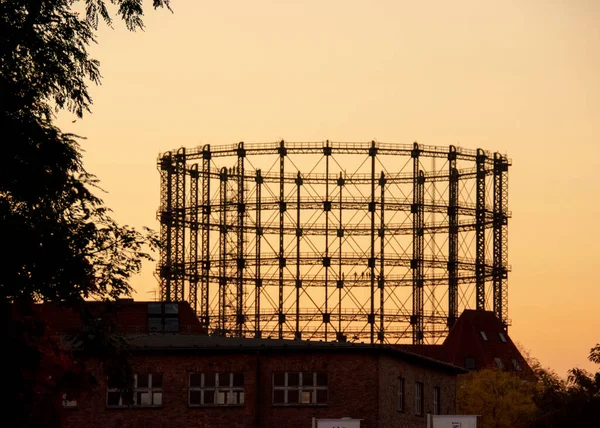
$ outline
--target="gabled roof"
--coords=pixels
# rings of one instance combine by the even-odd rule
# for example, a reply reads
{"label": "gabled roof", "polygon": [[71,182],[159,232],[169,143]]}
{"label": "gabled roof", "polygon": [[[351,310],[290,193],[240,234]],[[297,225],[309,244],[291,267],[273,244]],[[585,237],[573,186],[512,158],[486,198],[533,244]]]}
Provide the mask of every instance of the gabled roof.
{"label": "gabled roof", "polygon": [[478,310],[465,310],[461,315],[447,337],[443,344],[447,357],[447,361],[464,367],[467,358],[474,359],[475,369],[492,368],[502,368],[508,371],[519,372],[523,375],[529,375],[531,371],[526,361],[510,338],[507,331],[502,323],[496,316],[494,312]]}
{"label": "gabled roof", "polygon": [[533,373],[526,361],[510,337],[502,322],[497,318],[494,312],[479,310],[465,310],[460,316],[444,341],[442,345],[398,345],[400,348],[445,361],[456,366],[463,367],[473,364],[472,368],[476,370],[488,368],[500,368],[518,374],[522,377],[531,377]]}

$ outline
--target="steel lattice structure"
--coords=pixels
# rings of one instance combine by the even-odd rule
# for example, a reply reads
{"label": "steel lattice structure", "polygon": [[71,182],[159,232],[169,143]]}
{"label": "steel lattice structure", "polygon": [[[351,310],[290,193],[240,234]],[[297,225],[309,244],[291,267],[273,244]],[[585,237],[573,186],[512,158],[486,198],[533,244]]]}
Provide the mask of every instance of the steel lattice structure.
{"label": "steel lattice structure", "polygon": [[293,143],[281,141],[274,143],[200,147],[164,153],[158,161],[161,178],[161,200],[159,213],[162,246],[159,269],[162,301],[189,301],[211,333],[243,336],[393,343],[410,340],[416,344],[438,342],[464,308],[492,309],[505,325],[509,324],[507,312],[507,280],[508,168],[511,164],[507,156],[478,149],[383,143]]}

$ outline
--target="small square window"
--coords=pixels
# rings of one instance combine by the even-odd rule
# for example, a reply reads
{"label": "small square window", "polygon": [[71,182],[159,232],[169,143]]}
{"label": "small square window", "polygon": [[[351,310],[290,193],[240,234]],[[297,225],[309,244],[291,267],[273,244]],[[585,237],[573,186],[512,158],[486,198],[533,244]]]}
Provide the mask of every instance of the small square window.
{"label": "small square window", "polygon": [[274,403],[277,404],[284,404],[285,402],[285,391],[283,390],[274,390]]}
{"label": "small square window", "polygon": [[299,403],[299,391],[296,389],[289,389],[288,392],[288,403],[292,404]]}
{"label": "small square window", "polygon": [[137,395],[137,404],[143,406],[148,406],[152,405],[152,394],[149,392],[138,392]]}
{"label": "small square window", "polygon": [[205,373],[204,376],[204,387],[214,387],[215,385],[215,373]]}
{"label": "small square window", "polygon": [[283,372],[278,372],[274,373],[274,386],[281,386],[281,387],[285,386],[285,373]]}
{"label": "small square window", "polygon": [[107,405],[110,406],[119,406],[120,404],[121,393],[118,391],[109,391],[107,395]]}
{"label": "small square window", "polygon": [[305,386],[314,386],[314,373],[310,372],[305,372],[303,373],[302,374],[302,385]]}
{"label": "small square window", "polygon": [[316,402],[319,404],[327,404],[327,389],[318,389],[316,392]]}
{"label": "small square window", "polygon": [[521,371],[521,367],[519,361],[516,359],[512,359],[512,363],[515,370],[517,371]]}
{"label": "small square window", "polygon": [[175,318],[165,318],[164,321],[164,331],[167,332],[178,332],[179,330],[179,319]]}
{"label": "small square window", "polygon": [[312,392],[310,391],[302,391],[301,396],[301,401],[299,401],[303,404],[307,404],[312,403]]}
{"label": "small square window", "polygon": [[502,370],[503,368],[504,370],[504,366],[501,359],[496,357],[497,358],[494,358],[496,364],[498,368]]}
{"label": "small square window", "polygon": [[192,405],[201,405],[201,391],[199,390],[190,390],[189,400],[189,404]]}
{"label": "small square window", "polygon": [[215,391],[213,390],[205,390],[204,393],[204,404],[214,404],[215,402]]}
{"label": "small square window", "polygon": [[488,341],[488,339],[487,335],[484,331],[480,331],[481,337],[482,337],[484,341]]}
{"label": "small square window", "polygon": [[288,386],[299,386],[299,373],[288,373]]}
{"label": "small square window", "polygon": [[62,399],[62,404],[63,408],[76,408],[78,404],[77,405],[77,400],[72,399],[72,397],[68,397],[67,394],[63,394]]}

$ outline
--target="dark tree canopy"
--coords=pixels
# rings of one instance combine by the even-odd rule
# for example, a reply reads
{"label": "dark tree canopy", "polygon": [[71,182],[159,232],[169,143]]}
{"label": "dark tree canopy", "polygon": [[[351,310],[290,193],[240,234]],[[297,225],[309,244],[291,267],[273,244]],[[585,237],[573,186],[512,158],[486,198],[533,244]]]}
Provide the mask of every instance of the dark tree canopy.
{"label": "dark tree canopy", "polygon": [[[95,43],[94,35],[100,20],[112,26],[111,12],[122,19],[130,30],[143,28],[143,13],[142,0],[87,0],[80,2],[69,0],[14,0],[0,2],[0,92],[1,96],[0,127],[4,143],[0,171],[0,235],[7,246],[5,269],[0,270],[0,297],[12,301],[16,299],[32,299],[36,301],[70,301],[88,297],[105,298],[130,293],[128,278],[140,270],[142,260],[150,257],[143,245],[156,242],[148,230],[139,232],[132,228],[118,225],[110,216],[110,212],[93,192],[98,191],[96,179],[85,171],[81,159],[81,151],[75,135],[64,133],[53,124],[54,112],[65,108],[81,117],[93,103],[88,90],[88,83],[97,84],[100,80],[99,63],[86,52],[90,44]],[[153,7],[169,7],[169,0],[153,0]],[[86,11],[80,14],[73,10],[80,4]]]}
{"label": "dark tree canopy", "polygon": [[[111,216],[111,212],[96,195],[100,191],[97,180],[84,169],[77,136],[64,132],[54,124],[56,112],[65,109],[81,117],[90,110],[92,102],[87,85],[100,83],[99,62],[88,54],[88,47],[95,42],[95,34],[100,22],[112,26],[113,20],[122,21],[129,30],[143,29],[143,0],[0,0],[0,135],[3,150],[0,159],[0,241],[3,245],[0,279],[0,321],[9,367],[7,384],[15,387],[3,388],[1,400],[9,412],[3,416],[15,426],[53,426],[57,421],[54,410],[56,395],[65,389],[65,381],[83,372],[50,336],[47,327],[35,317],[31,302],[58,302],[80,311],[86,298],[111,300],[131,293],[130,278],[140,271],[142,262],[151,258],[148,248],[158,245],[154,233],[148,229],[139,230],[118,224]],[[109,339],[94,344],[99,353],[117,361],[121,357]],[[152,0],[151,6],[169,8],[169,0]]]}

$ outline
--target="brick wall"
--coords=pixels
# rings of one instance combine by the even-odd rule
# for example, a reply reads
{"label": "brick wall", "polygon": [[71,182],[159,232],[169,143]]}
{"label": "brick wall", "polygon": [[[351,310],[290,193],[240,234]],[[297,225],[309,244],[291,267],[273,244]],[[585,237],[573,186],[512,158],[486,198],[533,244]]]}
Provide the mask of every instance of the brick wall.
{"label": "brick wall", "polygon": [[[96,390],[78,399],[78,409],[63,410],[64,427],[99,427],[142,428],[191,426],[198,427],[266,427],[305,428],[311,427],[312,418],[334,418],[349,417],[362,419],[361,428],[388,427],[425,427],[425,417],[414,417],[414,380],[421,379],[425,385],[425,411],[431,411],[432,389],[433,385],[442,387],[442,413],[452,413],[454,409],[454,394],[455,376],[444,374],[377,353],[323,352],[296,351],[240,353],[233,352],[217,354],[198,351],[194,354],[148,355],[136,355],[134,361],[136,373],[163,373],[163,406],[159,408],[138,408],[106,409],[106,383],[100,374],[100,367],[92,365],[100,382]],[[244,372],[245,405],[236,407],[188,407],[188,375],[195,372]],[[328,404],[324,406],[274,406],[272,396],[273,375],[275,371],[288,372],[328,372]],[[401,375],[406,378],[406,411],[400,414],[396,409],[396,378]]]}
{"label": "brick wall", "polygon": [[[418,366],[383,355],[379,360],[379,404],[380,426],[385,427],[421,428],[426,426],[426,413],[433,413],[433,387],[439,387],[441,392],[440,409],[440,414],[455,414],[455,394],[456,376]],[[418,417],[415,413],[415,385],[417,381],[423,383],[423,415]],[[398,378],[404,378],[404,411],[398,411]]]}

